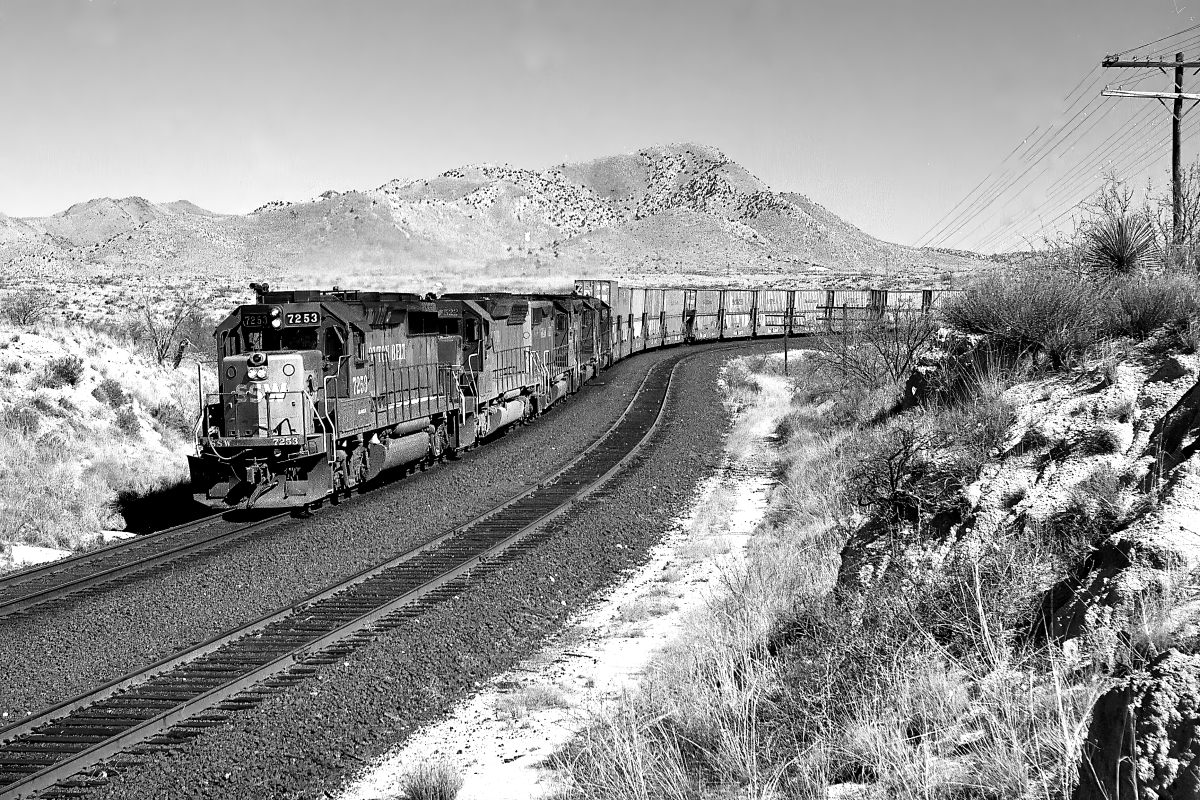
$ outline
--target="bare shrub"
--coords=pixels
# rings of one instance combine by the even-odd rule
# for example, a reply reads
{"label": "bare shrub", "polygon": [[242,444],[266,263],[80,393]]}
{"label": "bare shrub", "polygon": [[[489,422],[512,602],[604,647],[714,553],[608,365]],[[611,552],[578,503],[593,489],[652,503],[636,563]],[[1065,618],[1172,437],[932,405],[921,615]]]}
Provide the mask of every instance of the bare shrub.
{"label": "bare shrub", "polygon": [[847,493],[855,504],[887,523],[916,522],[959,507],[962,488],[976,477],[978,470],[1004,440],[1016,419],[1012,407],[999,397],[972,405],[937,410],[902,417],[894,423],[863,434],[853,468],[847,478]]}
{"label": "bare shrub", "polygon": [[96,399],[116,409],[128,401],[128,397],[126,393],[119,382],[110,377],[103,380],[93,389],[92,394]]}
{"label": "bare shrub", "polygon": [[184,408],[176,401],[165,401],[150,409],[150,415],[161,428],[166,431],[171,431],[183,436],[191,435],[193,428],[193,420],[189,420],[188,416]]}
{"label": "bare shrub", "polygon": [[12,292],[0,299],[0,316],[15,326],[27,328],[44,318],[50,311],[52,304],[48,296],[43,292],[31,289]]}
{"label": "bare shrub", "polygon": [[1111,314],[1105,325],[1112,333],[1130,336],[1143,340],[1159,329],[1175,321],[1184,320],[1190,321],[1200,310],[1200,287],[1192,276],[1182,275],[1166,275],[1152,277],[1138,276],[1116,281],[1112,284],[1115,303],[1109,307]]}
{"label": "bare shrub", "polygon": [[[193,341],[190,337],[199,337],[206,324],[202,313],[203,299],[197,294],[178,290],[170,297],[160,300],[153,300],[143,296],[138,307],[136,322],[130,328],[130,337],[144,345],[151,357],[160,365],[171,359],[176,368],[188,346],[199,346],[199,341]],[[211,326],[207,328],[211,334]]]}
{"label": "bare shrub", "polygon": [[866,386],[885,384],[899,387],[903,385],[922,357],[928,354],[938,331],[937,321],[932,315],[918,312],[894,312],[880,320],[849,328],[839,336],[833,335],[817,339],[814,344],[817,357],[832,371],[836,370],[847,380]]}
{"label": "bare shrub", "polygon": [[400,781],[400,799],[405,800],[454,800],[463,786],[463,779],[459,771],[444,761],[423,762],[405,774]]}
{"label": "bare shrub", "polygon": [[1020,272],[1014,275],[995,273],[985,276],[961,295],[950,300],[942,309],[943,318],[953,327],[966,333],[985,335],[1000,345],[1044,359],[1055,369],[1071,366],[1078,362],[1098,337],[1106,306],[1111,302],[1105,288],[1092,279],[1047,272]]}
{"label": "bare shrub", "polygon": [[137,414],[129,404],[116,410],[115,420],[117,428],[126,435],[130,436],[134,436],[139,434],[141,430],[141,424]]}
{"label": "bare shrub", "polygon": [[64,386],[74,386],[78,384],[84,374],[84,363],[80,358],[74,355],[65,355],[48,361],[36,379],[35,385],[49,388],[60,388]]}

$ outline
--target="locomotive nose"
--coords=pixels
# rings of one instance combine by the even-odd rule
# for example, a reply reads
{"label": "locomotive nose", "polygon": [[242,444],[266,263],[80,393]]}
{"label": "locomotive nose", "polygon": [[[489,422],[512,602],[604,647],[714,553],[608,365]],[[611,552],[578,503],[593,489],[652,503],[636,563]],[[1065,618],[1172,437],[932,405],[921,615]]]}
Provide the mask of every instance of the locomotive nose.
{"label": "locomotive nose", "polygon": [[303,398],[303,359],[299,353],[275,353],[270,358],[263,352],[256,351],[246,355],[226,357],[222,392],[225,411],[226,430],[241,438],[257,438],[303,434],[306,429]]}

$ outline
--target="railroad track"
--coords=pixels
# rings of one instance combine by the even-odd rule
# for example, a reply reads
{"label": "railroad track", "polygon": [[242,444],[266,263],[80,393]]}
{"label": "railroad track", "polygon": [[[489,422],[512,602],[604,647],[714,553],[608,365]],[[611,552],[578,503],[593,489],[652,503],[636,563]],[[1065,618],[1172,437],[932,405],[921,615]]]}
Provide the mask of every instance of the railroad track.
{"label": "railroad track", "polygon": [[[659,425],[675,369],[686,355],[653,366],[619,419],[601,438],[552,476],[480,516],[418,548],[362,572],[283,609],[0,730],[0,800],[14,800],[48,789],[100,762],[135,747],[172,746],[222,722],[229,714],[254,706],[271,694],[300,681],[386,630],[422,613],[426,608],[461,592],[476,578],[521,549],[521,543],[545,523],[606,483],[638,452]],[[87,787],[87,779],[61,785],[59,791]]]}
{"label": "railroad track", "polygon": [[24,612],[36,606],[60,603],[66,598],[126,579],[136,574],[189,556],[223,547],[236,540],[275,524],[286,515],[275,513],[251,522],[236,522],[223,519],[221,514],[214,514],[188,523],[130,539],[98,549],[4,575],[0,579],[0,618]]}

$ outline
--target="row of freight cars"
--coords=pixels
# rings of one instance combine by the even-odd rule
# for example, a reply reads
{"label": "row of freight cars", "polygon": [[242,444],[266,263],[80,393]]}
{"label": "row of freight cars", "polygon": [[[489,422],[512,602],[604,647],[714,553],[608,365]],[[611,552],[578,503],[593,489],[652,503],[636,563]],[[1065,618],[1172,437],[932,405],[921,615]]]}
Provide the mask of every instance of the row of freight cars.
{"label": "row of freight cars", "polygon": [[859,324],[879,320],[891,313],[928,312],[948,294],[943,290],[896,291],[892,290],[793,289],[708,289],[628,287],[611,280],[576,280],[575,294],[598,299],[609,308],[613,360],[650,348],[686,342],[765,336],[798,335],[842,331]]}

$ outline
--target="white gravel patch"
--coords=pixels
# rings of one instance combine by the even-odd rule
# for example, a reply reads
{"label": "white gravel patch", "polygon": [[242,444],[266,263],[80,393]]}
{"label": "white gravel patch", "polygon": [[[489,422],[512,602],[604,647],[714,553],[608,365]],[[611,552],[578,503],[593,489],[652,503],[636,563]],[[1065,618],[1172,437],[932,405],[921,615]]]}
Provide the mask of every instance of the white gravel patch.
{"label": "white gravel patch", "polygon": [[[380,800],[401,796],[401,779],[418,764],[441,761],[458,770],[464,779],[459,800],[513,800],[546,796],[561,788],[546,760],[567,743],[593,710],[635,686],[650,658],[683,629],[682,619],[721,589],[721,578],[743,562],[746,544],[767,508],[770,485],[768,439],[772,426],[746,421],[729,438],[725,462],[715,475],[702,482],[692,513],[653,550],[647,564],[567,626],[554,643],[516,669],[495,678],[453,710],[449,718],[419,730],[400,747],[345,787],[339,800]],[[788,391],[781,380],[763,390]]]}

